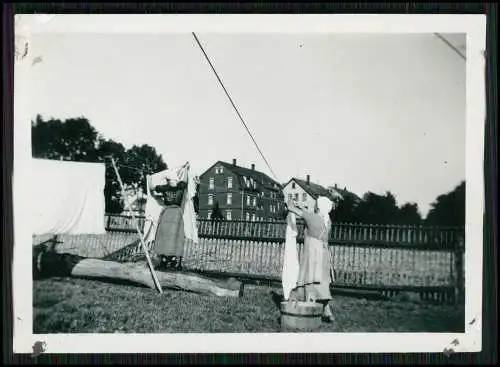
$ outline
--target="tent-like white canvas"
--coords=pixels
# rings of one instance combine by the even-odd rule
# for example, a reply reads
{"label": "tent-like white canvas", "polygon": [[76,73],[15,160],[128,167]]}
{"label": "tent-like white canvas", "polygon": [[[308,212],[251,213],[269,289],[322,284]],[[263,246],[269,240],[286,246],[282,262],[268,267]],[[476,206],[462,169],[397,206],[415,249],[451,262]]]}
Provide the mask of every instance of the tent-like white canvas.
{"label": "tent-like white canvas", "polygon": [[98,234],[105,233],[104,219],[105,209],[104,187],[105,183],[105,165],[101,163],[94,163],[50,160],[44,159],[32,159],[32,194],[31,198],[32,216],[32,231],[34,235],[49,234]]}

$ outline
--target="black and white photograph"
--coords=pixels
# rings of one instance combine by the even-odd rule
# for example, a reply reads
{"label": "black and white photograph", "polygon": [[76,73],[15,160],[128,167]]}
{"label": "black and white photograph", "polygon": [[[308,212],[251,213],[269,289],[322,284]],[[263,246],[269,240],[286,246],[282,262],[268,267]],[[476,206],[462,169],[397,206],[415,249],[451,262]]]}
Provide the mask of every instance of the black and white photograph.
{"label": "black and white photograph", "polygon": [[15,350],[30,352],[38,340],[48,353],[131,352],[285,352],[427,352],[447,350],[481,351],[483,181],[485,17],[479,16],[311,16],[288,16],[48,15],[16,15],[15,63],[14,258]]}

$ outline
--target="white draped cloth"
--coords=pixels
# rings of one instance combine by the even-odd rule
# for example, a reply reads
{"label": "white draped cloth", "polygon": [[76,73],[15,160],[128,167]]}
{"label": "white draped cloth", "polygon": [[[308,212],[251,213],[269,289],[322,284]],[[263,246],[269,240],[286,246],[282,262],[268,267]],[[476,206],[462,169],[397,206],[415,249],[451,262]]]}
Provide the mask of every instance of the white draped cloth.
{"label": "white draped cloth", "polygon": [[147,201],[145,211],[147,221],[145,225],[145,241],[150,247],[155,238],[156,231],[159,218],[164,206],[161,200],[155,197],[151,194],[151,189],[157,186],[166,184],[167,177],[176,177],[179,182],[183,181],[187,183],[187,189],[183,196],[181,207],[184,227],[184,232],[186,239],[190,240],[197,244],[199,240],[196,221],[196,214],[194,208],[193,198],[196,194],[196,186],[195,177],[191,175],[189,162],[183,165],[175,167],[147,176]]}
{"label": "white draped cloth", "polygon": [[283,296],[285,300],[288,300],[291,292],[297,285],[297,282],[299,274],[299,263],[296,238],[297,234],[296,217],[294,213],[289,213],[287,217],[287,222],[285,243],[283,267],[282,270],[282,278]]}
{"label": "white draped cloth", "polygon": [[32,212],[33,234],[37,235],[46,234],[100,234],[105,233],[104,219],[105,207],[104,187],[105,183],[105,165],[101,163],[94,163],[40,159],[33,158],[31,162],[32,174],[32,194],[31,198]]}

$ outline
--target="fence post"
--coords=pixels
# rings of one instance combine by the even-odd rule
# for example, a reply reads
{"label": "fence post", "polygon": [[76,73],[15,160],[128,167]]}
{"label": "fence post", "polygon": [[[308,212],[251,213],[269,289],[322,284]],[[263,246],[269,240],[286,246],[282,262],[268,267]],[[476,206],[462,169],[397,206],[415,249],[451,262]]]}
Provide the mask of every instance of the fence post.
{"label": "fence post", "polygon": [[107,219],[107,223],[106,230],[110,230],[111,223],[111,219],[112,215],[110,215],[112,214],[108,215]]}
{"label": "fence post", "polygon": [[455,248],[454,256],[455,264],[455,302],[460,303],[464,301],[465,284],[464,283],[464,254],[465,250],[464,235],[459,235]]}

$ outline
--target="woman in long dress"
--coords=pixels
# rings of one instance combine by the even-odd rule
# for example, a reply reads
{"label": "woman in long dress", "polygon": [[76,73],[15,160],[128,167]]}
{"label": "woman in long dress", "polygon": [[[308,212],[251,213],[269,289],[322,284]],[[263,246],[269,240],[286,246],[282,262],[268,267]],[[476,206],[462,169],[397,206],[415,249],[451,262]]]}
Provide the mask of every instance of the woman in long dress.
{"label": "woman in long dress", "polygon": [[295,214],[304,220],[306,228],[304,235],[304,245],[299,260],[299,272],[296,291],[298,301],[317,302],[323,304],[324,308],[323,315],[323,321],[328,322],[333,322],[334,318],[329,303],[332,298],[330,290],[331,276],[330,277],[331,262],[328,247],[328,240],[331,227],[331,223],[329,217],[329,213],[332,209],[333,205],[332,201],[326,197],[321,196],[317,199],[314,212],[307,211],[292,202],[287,203],[287,210]]}
{"label": "woman in long dress", "polygon": [[179,181],[177,177],[174,173],[169,173],[166,178],[166,184],[157,186],[152,189],[161,196],[164,207],[159,218],[154,243],[154,251],[160,259],[159,270],[180,270],[182,266],[182,259],[184,248],[185,237],[181,206],[187,184],[183,181]]}

